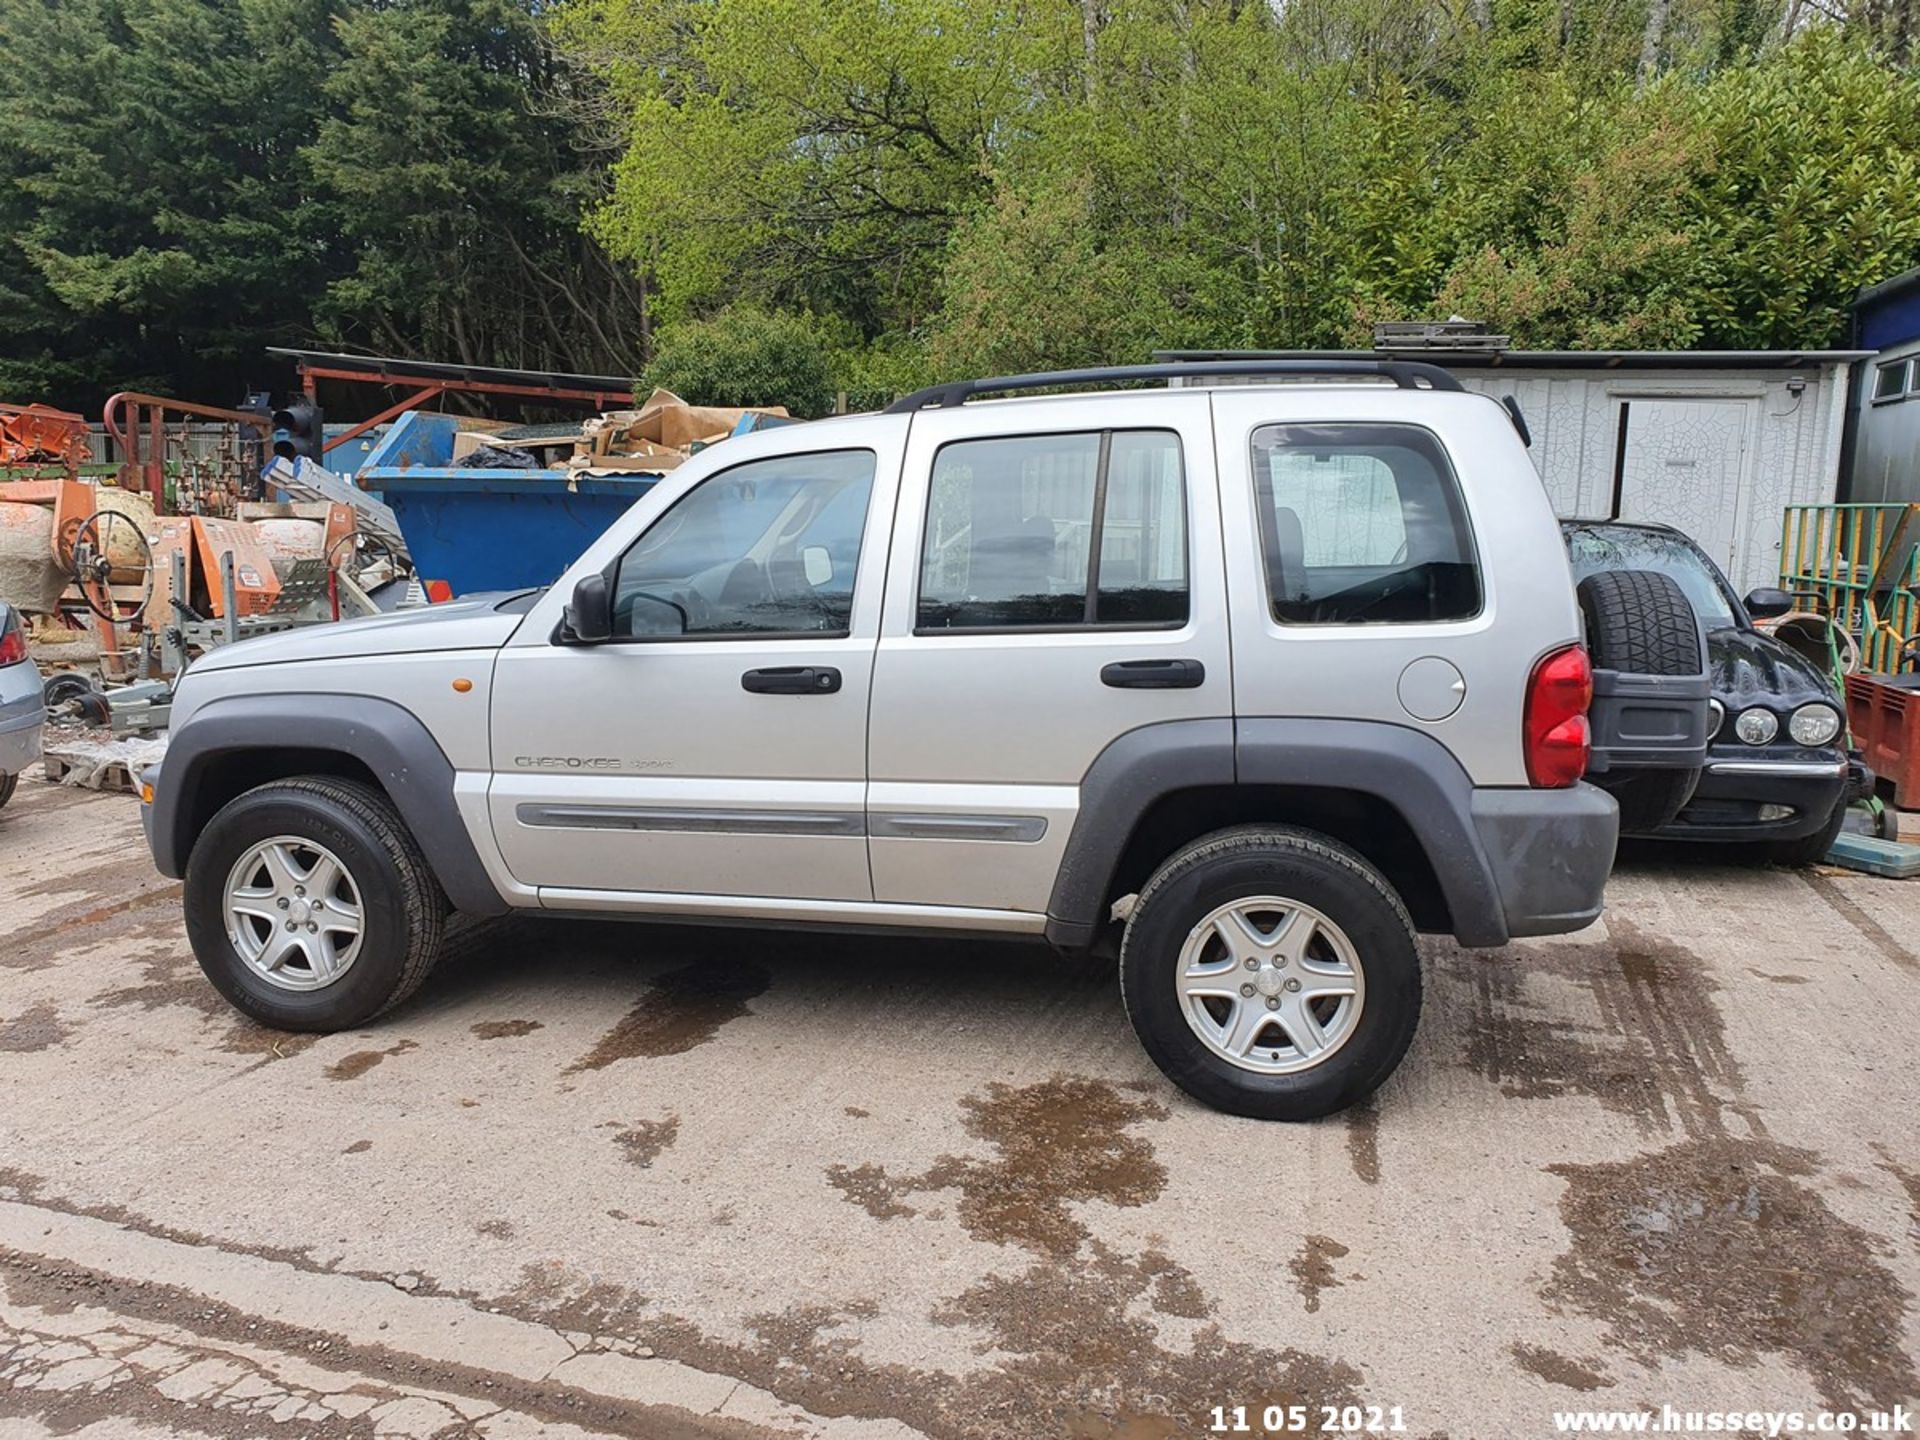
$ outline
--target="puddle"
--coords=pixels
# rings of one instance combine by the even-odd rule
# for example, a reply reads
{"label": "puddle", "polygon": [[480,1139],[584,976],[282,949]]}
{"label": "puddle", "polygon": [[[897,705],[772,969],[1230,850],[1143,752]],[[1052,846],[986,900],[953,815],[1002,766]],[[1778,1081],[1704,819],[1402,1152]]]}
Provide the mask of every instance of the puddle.
{"label": "puddle", "polygon": [[871,1163],[853,1167],[834,1165],[827,1170],[829,1182],[849,1199],[863,1208],[876,1219],[884,1220],[912,1216],[917,1213],[914,1207],[902,1203],[901,1197],[917,1188],[915,1179],[897,1181],[890,1178],[882,1167]]}
{"label": "puddle", "polygon": [[799,1307],[749,1320],[757,1345],[717,1346],[677,1320],[648,1328],[654,1345],[674,1357],[741,1376],[815,1412],[902,1420],[938,1440],[1004,1440],[1010,1436],[1066,1436],[1094,1440],[1148,1440],[1204,1434],[1212,1405],[1247,1403],[1257,1438],[1259,1412],[1264,1406],[1358,1404],[1362,1375],[1355,1367],[1288,1348],[1267,1348],[1228,1339],[1214,1324],[1199,1325],[1189,1349],[1165,1345],[1156,1317],[1177,1314],[1197,1318],[1211,1309],[1188,1273],[1162,1254],[1127,1257],[1094,1242],[1074,1262],[1039,1258],[1018,1274],[986,1278],[934,1311],[935,1322],[976,1333],[976,1350],[994,1364],[964,1377],[864,1361],[854,1331],[872,1307]]}
{"label": "puddle", "polygon": [[[1608,917],[1614,946],[1546,945],[1460,957],[1453,972],[1473,985],[1474,1001],[1466,1029],[1465,1063],[1512,1098],[1537,1099],[1583,1096],[1631,1119],[1643,1133],[1715,1133],[1724,1103],[1719,1092],[1737,1090],[1740,1077],[1726,1047],[1723,1025],[1714,998],[1717,988],[1703,964],[1682,946],[1644,933],[1621,916]],[[1535,987],[1535,976],[1552,975],[1588,990],[1598,1011],[1596,1024],[1567,1019]]]}
{"label": "puddle", "polygon": [[0,1053],[37,1053],[64,1042],[72,1030],[60,1020],[56,1009],[52,1004],[42,1003],[31,1007],[10,1019],[0,1021]]}
{"label": "puddle", "polygon": [[470,1032],[479,1039],[486,1040],[523,1037],[544,1028],[543,1022],[523,1019],[478,1022],[470,1027]]}
{"label": "puddle", "polygon": [[98,994],[89,1003],[107,1008],[136,1006],[148,1013],[171,1007],[189,1008],[209,1020],[224,1020],[228,1022],[219,1044],[224,1052],[279,1060],[303,1052],[321,1038],[315,1034],[278,1031],[255,1023],[238,1014],[212,986],[190,955],[172,954],[142,963],[142,983]]}
{"label": "puddle", "polygon": [[983,1096],[962,1099],[965,1130],[996,1148],[996,1159],[944,1155],[920,1176],[891,1177],[880,1166],[831,1167],[827,1178],[843,1193],[881,1220],[914,1214],[902,1198],[917,1192],[958,1189],[957,1217],[974,1238],[1060,1256],[1071,1255],[1089,1233],[1068,1211],[1068,1202],[1096,1200],[1120,1206],[1139,1206],[1158,1196],[1168,1176],[1145,1140],[1124,1132],[1141,1121],[1167,1119],[1168,1111],[1156,1101],[1129,1098],[1104,1081],[1057,1075],[1044,1082],[1017,1088],[994,1082]]}
{"label": "puddle", "polygon": [[[73,932],[125,915],[129,912],[163,902],[178,902],[183,891],[177,882],[78,912],[69,906],[55,912],[53,918],[41,917],[36,928],[11,938],[5,957],[0,959],[0,966],[25,970],[48,969],[57,964],[64,950],[74,944]],[[163,934],[170,939],[181,939],[183,926],[176,910],[156,919],[148,918],[139,925],[140,933]],[[26,894],[48,893],[36,887]],[[124,883],[111,888],[124,889]]]}
{"label": "puddle", "polygon": [[1573,1243],[1556,1262],[1547,1295],[1606,1323],[1611,1343],[1655,1365],[1660,1357],[1702,1353],[1734,1366],[1751,1365],[1763,1352],[1784,1355],[1809,1376],[1830,1408],[1862,1408],[1920,1394],[1920,1377],[1901,1343],[1902,1322],[1913,1297],[1875,1257],[1876,1238],[1834,1215],[1809,1183],[1813,1156],[1769,1141],[1721,1136],[1691,1140],[1623,1162],[1549,1167],[1568,1182],[1559,1209]]}
{"label": "puddle", "polygon": [[1879,1168],[1899,1182],[1904,1190],[1908,1199],[1910,1224],[1915,1240],[1920,1242],[1920,1173],[1906,1167],[1897,1162],[1884,1146],[1876,1143],[1873,1148],[1879,1158],[1877,1163]]}
{"label": "puddle", "polygon": [[1357,1178],[1369,1185],[1378,1184],[1381,1176],[1378,1148],[1379,1111],[1376,1097],[1371,1096],[1346,1111],[1347,1146],[1350,1163]]}
{"label": "puddle", "polygon": [[580,1059],[568,1068],[568,1073],[602,1069],[624,1059],[662,1057],[684,1053],[712,1040],[723,1026],[750,1013],[746,1002],[766,991],[771,981],[768,972],[756,965],[729,959],[687,965],[659,975],[631,1010]]}
{"label": "puddle", "polygon": [[766,1388],[782,1399],[826,1415],[899,1420],[936,1440],[1005,1440],[1011,1436],[1062,1436],[1093,1440],[1149,1440],[1204,1434],[1213,1404],[1247,1404],[1256,1421],[1263,1406],[1362,1404],[1362,1372],[1341,1360],[1229,1339],[1210,1318],[1215,1306],[1188,1270],[1154,1244],[1132,1256],[1091,1238],[1069,1211],[1071,1205],[1137,1206],[1159,1196],[1167,1176],[1138,1127],[1167,1117],[1159,1103],[1095,1079],[1060,1076],[1029,1086],[994,1085],[962,1102],[964,1125],[989,1154],[942,1158],[923,1174],[892,1178],[877,1164],[833,1166],[828,1178],[854,1203],[897,1225],[937,1223],[940,1212],[903,1203],[915,1192],[958,1191],[957,1212],[975,1239],[1028,1251],[1025,1268],[982,1278],[933,1308],[933,1323],[956,1330],[981,1358],[981,1368],[963,1374],[869,1361],[860,1352],[860,1331],[869,1320],[891,1327],[919,1317],[883,1314],[873,1298],[796,1306],[747,1318],[748,1340],[721,1339],[653,1307],[645,1297],[549,1262],[527,1266],[519,1289],[493,1303],[567,1328],[645,1345],[669,1358]]}
{"label": "puddle", "polygon": [[1897,966],[1910,971],[1920,971],[1920,958],[1853,899],[1832,877],[1809,870],[1798,872],[1806,884],[1885,958]]}
{"label": "puddle", "polygon": [[357,1079],[382,1063],[386,1058],[403,1054],[418,1048],[415,1042],[403,1039],[387,1049],[353,1052],[328,1067],[324,1072],[329,1080],[342,1081]]}
{"label": "puddle", "polygon": [[1300,1252],[1288,1265],[1308,1313],[1316,1313],[1320,1308],[1320,1295],[1324,1289],[1340,1287],[1341,1282],[1336,1276],[1333,1262],[1346,1257],[1350,1253],[1348,1247],[1328,1237],[1310,1234],[1305,1240]]}
{"label": "puddle", "polygon": [[[1656,1368],[1662,1358],[1701,1353],[1731,1366],[1752,1366],[1763,1354],[1783,1357],[1808,1375],[1829,1408],[1857,1408],[1915,1395],[1920,1378],[1899,1339],[1912,1296],[1877,1258],[1881,1241],[1830,1211],[1814,1183],[1816,1156],[1774,1142],[1746,1097],[1742,1072],[1729,1051],[1708,967],[1684,948],[1610,915],[1613,946],[1544,945],[1464,963],[1478,1002],[1468,1028],[1467,1061],[1506,1094],[1526,1098],[1582,1096],[1631,1119],[1643,1133],[1676,1137],[1665,1148],[1619,1162],[1549,1166],[1566,1184],[1559,1207],[1570,1245],[1555,1262],[1544,1296],[1605,1323],[1609,1344]],[[1528,982],[1535,970],[1586,989],[1599,1013],[1595,1025],[1563,1019]]]}
{"label": "puddle", "polygon": [[1583,1392],[1612,1387],[1614,1383],[1597,1363],[1578,1361],[1546,1348],[1524,1343],[1515,1343],[1511,1348],[1512,1355],[1521,1368],[1552,1384]]}
{"label": "puddle", "polygon": [[660,1121],[642,1121],[614,1136],[615,1142],[625,1151],[628,1162],[640,1168],[649,1168],[656,1158],[675,1143],[679,1134],[680,1120],[677,1114],[670,1114]]}

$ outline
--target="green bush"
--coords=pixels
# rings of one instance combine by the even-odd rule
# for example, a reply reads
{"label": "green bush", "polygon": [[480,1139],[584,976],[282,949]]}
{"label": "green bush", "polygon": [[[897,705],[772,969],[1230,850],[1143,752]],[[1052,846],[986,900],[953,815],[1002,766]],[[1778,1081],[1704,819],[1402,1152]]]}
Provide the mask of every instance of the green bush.
{"label": "green bush", "polygon": [[709,319],[680,321],[665,333],[642,381],[641,398],[654,387],[664,387],[690,403],[721,406],[785,406],[795,417],[816,418],[831,412],[835,405],[834,346],[830,327],[809,316],[734,305]]}

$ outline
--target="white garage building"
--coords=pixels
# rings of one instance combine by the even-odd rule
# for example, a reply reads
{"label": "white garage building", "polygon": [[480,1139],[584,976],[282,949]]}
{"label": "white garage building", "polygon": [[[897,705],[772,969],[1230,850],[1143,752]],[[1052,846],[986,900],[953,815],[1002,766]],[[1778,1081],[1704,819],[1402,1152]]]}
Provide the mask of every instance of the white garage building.
{"label": "white garage building", "polygon": [[1409,359],[1441,365],[1474,391],[1516,398],[1532,434],[1532,457],[1557,512],[1564,517],[1640,520],[1670,524],[1687,533],[1719,561],[1740,593],[1778,578],[1784,506],[1831,503],[1836,499],[1851,366],[1867,351],[1563,352],[1397,347],[1367,351],[1159,352],[1155,359],[1197,362],[1226,359]]}

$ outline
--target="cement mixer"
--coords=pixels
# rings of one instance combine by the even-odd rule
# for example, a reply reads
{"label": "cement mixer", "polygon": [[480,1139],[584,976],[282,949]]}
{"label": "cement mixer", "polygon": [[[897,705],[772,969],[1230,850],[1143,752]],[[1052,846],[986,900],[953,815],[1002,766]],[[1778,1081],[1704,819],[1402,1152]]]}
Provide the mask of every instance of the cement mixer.
{"label": "cement mixer", "polygon": [[124,678],[131,670],[131,657],[121,649],[122,631],[140,620],[151,602],[155,571],[148,531],[153,523],[152,506],[143,495],[71,479],[0,482],[0,595],[42,624],[63,612],[78,614],[97,640],[101,673],[107,679]]}

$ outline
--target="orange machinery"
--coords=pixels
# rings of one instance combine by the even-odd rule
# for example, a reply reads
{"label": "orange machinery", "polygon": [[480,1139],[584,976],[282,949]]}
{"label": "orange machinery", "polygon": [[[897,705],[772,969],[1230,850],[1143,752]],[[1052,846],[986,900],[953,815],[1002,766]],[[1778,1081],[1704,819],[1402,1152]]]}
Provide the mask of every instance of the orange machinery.
{"label": "orange machinery", "polygon": [[219,580],[222,555],[233,552],[235,609],[240,618],[262,614],[272,608],[282,590],[269,553],[244,522],[205,516],[157,516],[150,542],[154,569],[153,624],[170,623],[173,617],[173,553],[185,551],[187,593],[177,598],[198,614],[210,618],[226,618],[223,587]]}

